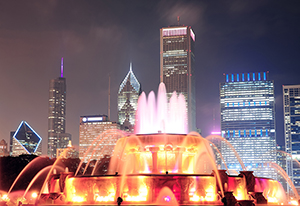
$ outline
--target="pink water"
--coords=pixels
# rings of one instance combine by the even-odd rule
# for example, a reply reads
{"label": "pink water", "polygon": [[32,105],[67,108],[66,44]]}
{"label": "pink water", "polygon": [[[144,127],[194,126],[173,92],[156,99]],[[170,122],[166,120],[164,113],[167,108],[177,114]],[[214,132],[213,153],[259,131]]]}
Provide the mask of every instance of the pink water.
{"label": "pink water", "polygon": [[136,120],[135,133],[138,134],[168,133],[171,134],[188,134],[188,129],[186,103],[184,96],[181,94],[177,95],[174,91],[168,103],[167,96],[165,86],[163,83],[160,83],[157,96],[157,102],[156,100],[154,92],[150,92],[148,99],[143,91],[138,101],[138,106]]}

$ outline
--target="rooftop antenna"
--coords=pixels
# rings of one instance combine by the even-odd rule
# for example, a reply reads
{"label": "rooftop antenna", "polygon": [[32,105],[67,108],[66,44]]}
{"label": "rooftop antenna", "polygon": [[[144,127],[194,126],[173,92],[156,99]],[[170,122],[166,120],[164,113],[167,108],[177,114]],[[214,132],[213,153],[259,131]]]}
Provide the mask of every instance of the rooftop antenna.
{"label": "rooftop antenna", "polygon": [[130,72],[132,72],[132,62],[130,62]]}
{"label": "rooftop antenna", "polygon": [[178,27],[180,24],[180,16],[177,16]]}
{"label": "rooftop antenna", "polygon": [[108,119],[110,122],[110,73],[109,75],[109,83],[108,96]]}
{"label": "rooftop antenna", "polygon": [[61,59],[61,78],[63,78],[63,68],[64,70],[63,63],[63,56]]}

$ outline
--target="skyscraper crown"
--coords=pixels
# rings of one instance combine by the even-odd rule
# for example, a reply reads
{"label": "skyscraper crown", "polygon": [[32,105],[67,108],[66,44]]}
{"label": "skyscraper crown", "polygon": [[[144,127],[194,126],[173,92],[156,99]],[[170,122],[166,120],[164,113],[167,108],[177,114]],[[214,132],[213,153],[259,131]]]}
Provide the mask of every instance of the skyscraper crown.
{"label": "skyscraper crown", "polygon": [[132,86],[135,90],[137,92],[139,92],[140,88],[140,84],[134,74],[132,70],[132,63],[130,63],[130,70],[126,76],[121,84],[119,89],[119,93],[120,93],[128,81],[129,81]]}

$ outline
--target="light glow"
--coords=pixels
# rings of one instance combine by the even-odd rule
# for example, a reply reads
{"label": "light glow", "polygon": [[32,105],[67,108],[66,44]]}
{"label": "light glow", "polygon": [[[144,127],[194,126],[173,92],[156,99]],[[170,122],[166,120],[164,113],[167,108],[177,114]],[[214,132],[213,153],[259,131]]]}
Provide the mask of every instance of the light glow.
{"label": "light glow", "polygon": [[185,28],[169,28],[163,29],[163,36],[175,36],[186,35],[187,33],[187,27],[183,27]]}
{"label": "light glow", "polygon": [[86,201],[84,197],[79,196],[75,196],[73,197],[72,198],[72,202],[80,203]]}
{"label": "light glow", "polygon": [[195,40],[195,35],[192,29],[190,29],[190,35],[193,40],[194,42]]}
{"label": "light glow", "polygon": [[33,192],[31,196],[32,198],[36,198],[37,197],[37,193],[35,192]]}

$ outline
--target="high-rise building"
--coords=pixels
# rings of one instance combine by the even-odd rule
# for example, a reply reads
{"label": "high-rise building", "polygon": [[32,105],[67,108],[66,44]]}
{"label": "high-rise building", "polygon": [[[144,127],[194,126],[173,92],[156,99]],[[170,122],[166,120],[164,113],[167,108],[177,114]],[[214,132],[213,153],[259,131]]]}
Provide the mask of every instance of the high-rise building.
{"label": "high-rise building", "polygon": [[23,154],[30,154],[41,155],[42,153],[41,143],[42,139],[30,126],[27,122],[23,121],[22,121],[14,134],[12,138],[12,148],[11,155],[13,156],[17,156]]}
{"label": "high-rise building", "polygon": [[[235,149],[241,158],[247,170],[252,170],[256,176],[272,178],[277,179],[277,173],[271,166],[271,162],[276,163],[276,144],[275,121],[275,109],[274,86],[274,82],[268,79],[268,72],[256,72],[258,73],[225,74],[225,82],[220,83],[220,95],[221,117],[221,134]],[[229,170],[234,170],[238,171],[242,169],[240,164],[230,146],[224,142],[222,142],[222,153]]]}
{"label": "high-rise building", "polygon": [[295,159],[300,161],[300,85],[283,85],[283,92],[284,126],[285,144],[286,152],[292,155],[292,160],[287,158],[287,172],[290,178],[293,182],[298,192],[300,192],[300,167],[296,161],[292,161]]}
{"label": "high-rise building", "polygon": [[65,134],[66,116],[66,80],[63,76],[63,57],[61,60],[61,76],[58,78],[50,80],[49,91],[49,100],[48,123],[48,153],[47,151],[49,157],[56,157],[56,148],[63,148],[67,147],[68,143],[71,138],[70,134]]}
{"label": "high-rise building", "polygon": [[132,65],[130,62],[130,69],[126,76],[120,85],[118,93],[118,119],[121,126],[121,129],[126,131],[133,132],[135,123],[135,118],[137,107],[138,99],[141,92],[141,88],[140,84],[134,74],[132,70]]}
{"label": "high-rise building", "polygon": [[[288,156],[287,155],[285,151],[285,146],[277,145],[277,151],[276,149],[277,157],[277,162],[278,166],[279,166],[284,170],[282,171],[286,171],[286,163],[288,159],[289,161],[290,157]],[[277,179],[281,184],[283,187],[286,192],[287,190],[287,181],[285,176],[281,174],[279,174]]]}
{"label": "high-rise building", "polygon": [[0,157],[9,156],[8,148],[7,143],[3,138],[0,142]]}
{"label": "high-rise building", "polygon": [[122,133],[119,131],[120,127],[119,123],[109,121],[107,115],[95,115],[91,116],[80,116],[79,141],[79,158],[86,162],[90,159],[98,159],[102,158],[107,155],[110,156],[113,154],[114,148],[118,139],[122,137]]}
{"label": "high-rise building", "polygon": [[66,148],[57,148],[57,152],[56,157],[65,158],[63,159],[73,158],[77,158],[79,157],[79,153],[74,146],[72,146],[71,140],[70,140]]}
{"label": "high-rise building", "polygon": [[195,70],[194,66],[195,58],[194,53],[195,35],[191,27],[187,26],[171,26],[164,28],[160,29],[160,81],[165,83],[168,98],[170,98],[173,92],[182,93],[186,99],[188,119],[189,131],[196,131],[196,120],[195,85]]}

